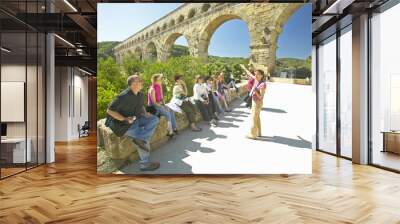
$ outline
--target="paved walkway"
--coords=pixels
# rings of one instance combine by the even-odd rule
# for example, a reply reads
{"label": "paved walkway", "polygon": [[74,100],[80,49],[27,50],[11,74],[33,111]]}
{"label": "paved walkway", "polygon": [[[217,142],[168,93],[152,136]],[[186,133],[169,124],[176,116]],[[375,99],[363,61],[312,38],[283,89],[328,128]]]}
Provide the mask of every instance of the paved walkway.
{"label": "paved walkway", "polygon": [[314,113],[312,105],[313,101],[311,86],[276,83],[269,83],[264,101],[264,107],[261,114],[262,130],[263,137],[259,140],[252,140],[244,138],[250,128],[250,109],[245,108],[242,102],[238,100],[233,104],[236,108],[231,112],[226,114],[220,121],[218,127],[209,127],[205,124],[201,125],[203,132],[193,132],[189,130],[180,133],[175,140],[170,141],[160,148],[152,152],[151,159],[161,163],[160,169],[152,172],[140,172],[136,163],[122,169],[120,173],[132,174],[143,173],[166,174],[240,174],[311,173],[312,156],[311,151],[311,137],[314,125]]}

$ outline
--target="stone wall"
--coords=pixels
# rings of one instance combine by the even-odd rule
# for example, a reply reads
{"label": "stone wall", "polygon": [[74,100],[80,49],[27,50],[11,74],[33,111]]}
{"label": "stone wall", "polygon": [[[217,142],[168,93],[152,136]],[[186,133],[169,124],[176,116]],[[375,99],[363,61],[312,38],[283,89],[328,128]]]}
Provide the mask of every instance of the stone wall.
{"label": "stone wall", "polygon": [[256,69],[261,69],[271,74],[274,69],[277,44],[277,40],[285,23],[294,12],[304,4],[284,3],[203,3],[199,4],[193,3],[185,3],[180,7],[151,24],[120,43],[114,49],[114,54],[118,62],[121,62],[124,57],[132,54],[143,60],[150,59],[161,61],[167,60],[171,53],[172,47],[175,42],[180,36],[184,36],[187,42],[190,55],[196,57],[207,59],[208,55],[208,49],[213,34],[220,25],[227,21],[234,19],[239,19],[246,23],[249,32],[250,40],[250,63],[254,65]]}
{"label": "stone wall", "polygon": [[[104,125],[105,119],[98,120],[97,127],[97,168],[98,173],[104,173],[102,174],[113,173],[123,166],[133,162],[137,161],[138,157],[136,146],[129,138],[116,136],[110,129]],[[167,122],[165,118],[161,117],[160,121],[150,141],[150,145],[152,150],[159,148],[163,144],[168,141],[167,132]],[[181,131],[189,127],[189,123],[185,114],[183,113],[175,113],[178,130]],[[247,91],[246,87],[247,83],[240,83],[238,86],[240,95],[244,95]],[[236,90],[230,89],[231,99],[235,99],[237,95]],[[196,120],[200,122],[201,118],[199,111],[196,111]]]}

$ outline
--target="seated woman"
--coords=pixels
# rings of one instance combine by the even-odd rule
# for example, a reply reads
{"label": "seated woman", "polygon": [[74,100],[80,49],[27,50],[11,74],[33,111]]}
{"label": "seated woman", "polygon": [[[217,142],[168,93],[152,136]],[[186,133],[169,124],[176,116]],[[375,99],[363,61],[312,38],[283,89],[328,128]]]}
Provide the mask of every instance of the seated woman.
{"label": "seated woman", "polygon": [[220,114],[224,113],[224,111],[220,103],[219,98],[219,94],[217,90],[217,79],[215,75],[213,75],[211,76],[212,82],[212,86],[213,98],[214,98],[217,109],[218,114]]}
{"label": "seated woman", "polygon": [[154,107],[157,111],[157,113],[166,118],[168,123],[168,134],[166,134],[170,137],[173,137],[177,132],[177,128],[175,115],[174,111],[169,108],[165,106],[165,102],[164,102],[162,85],[163,75],[161,74],[154,74],[151,79],[152,84],[151,85],[148,91],[148,106],[154,106]]}
{"label": "seated woman", "polygon": [[229,80],[228,78],[226,86],[229,88],[234,88],[237,94],[238,92],[239,94],[239,89],[236,85],[236,83],[235,79],[232,72],[231,74],[230,72]]}
{"label": "seated woman", "polygon": [[208,97],[212,106],[214,115],[215,115],[215,117],[218,121],[218,115],[224,112],[219,103],[219,101],[215,94],[214,96],[215,85],[214,78],[213,80],[212,76],[208,76],[205,78],[207,91],[208,93]]}
{"label": "seated woman", "polygon": [[201,131],[201,127],[200,129],[196,124],[195,115],[195,105],[192,104],[187,96],[188,93],[186,84],[181,75],[176,75],[174,79],[175,79],[175,84],[173,90],[173,97],[177,99],[177,102],[180,102],[180,107],[185,113],[189,121],[191,128],[192,131]]}
{"label": "seated woman", "polygon": [[204,84],[204,79],[199,75],[197,75],[195,80],[195,84],[193,87],[193,98],[197,107],[198,107],[202,116],[205,121],[210,122],[211,127],[212,126],[216,126],[217,122],[213,113],[213,109],[209,99],[208,96],[207,88]]}
{"label": "seated woman", "polygon": [[221,103],[225,108],[226,113],[227,112],[231,112],[231,109],[229,109],[226,99],[226,96],[225,89],[227,89],[227,88],[224,83],[224,76],[223,72],[221,72],[218,77],[217,82],[217,91],[219,95],[219,99]]}

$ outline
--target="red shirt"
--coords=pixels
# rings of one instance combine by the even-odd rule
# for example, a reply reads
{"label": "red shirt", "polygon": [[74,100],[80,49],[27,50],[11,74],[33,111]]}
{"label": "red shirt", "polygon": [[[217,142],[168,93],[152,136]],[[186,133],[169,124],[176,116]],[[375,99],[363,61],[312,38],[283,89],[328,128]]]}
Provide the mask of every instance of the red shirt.
{"label": "red shirt", "polygon": [[248,80],[247,86],[247,90],[249,93],[252,89],[254,84],[255,79],[251,78]]}
{"label": "red shirt", "polygon": [[[258,90],[260,93],[261,91],[261,90],[266,88],[266,82],[257,83],[259,82],[257,82],[255,87],[254,88]],[[257,100],[256,101],[260,100],[257,96],[257,95],[253,93],[252,96],[253,100]],[[253,91],[255,91],[254,89]]]}
{"label": "red shirt", "polygon": [[[154,83],[151,87],[153,88],[155,92],[156,102],[156,103],[160,103],[162,101],[163,97],[163,95],[162,86],[158,84]],[[148,105],[151,105],[155,102],[152,102],[150,90],[148,93]]]}

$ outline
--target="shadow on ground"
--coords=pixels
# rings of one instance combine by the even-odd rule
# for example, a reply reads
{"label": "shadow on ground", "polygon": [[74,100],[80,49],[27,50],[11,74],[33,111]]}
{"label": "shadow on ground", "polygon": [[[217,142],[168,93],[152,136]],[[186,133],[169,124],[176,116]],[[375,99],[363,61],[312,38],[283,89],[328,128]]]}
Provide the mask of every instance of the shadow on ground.
{"label": "shadow on ground", "polygon": [[272,108],[262,108],[262,111],[276,113],[287,113],[285,110]]}
{"label": "shadow on ground", "polygon": [[[183,160],[187,157],[192,153],[212,153],[216,151],[211,148],[206,147],[202,147],[200,142],[196,142],[200,140],[212,141],[218,138],[224,139],[228,137],[224,135],[217,134],[211,129],[209,125],[203,123],[201,126],[203,130],[200,132],[193,132],[189,130],[186,130],[176,137],[176,139],[171,140],[161,147],[163,147],[168,144],[168,147],[164,148],[165,149],[155,151],[152,153],[151,160],[154,161],[160,162],[160,168],[157,170],[144,172],[139,170],[138,162],[136,162],[125,167],[121,169],[121,172],[127,174],[189,174],[193,173],[191,165],[188,164]],[[167,160],[162,158],[170,158]]]}
{"label": "shadow on ground", "polygon": [[311,142],[306,140],[299,136],[298,137],[297,135],[298,139],[289,138],[280,136],[272,136],[274,137],[266,136],[262,136],[257,139],[257,140],[261,141],[272,142],[280,144],[284,144],[292,147],[303,148],[311,149]]}

